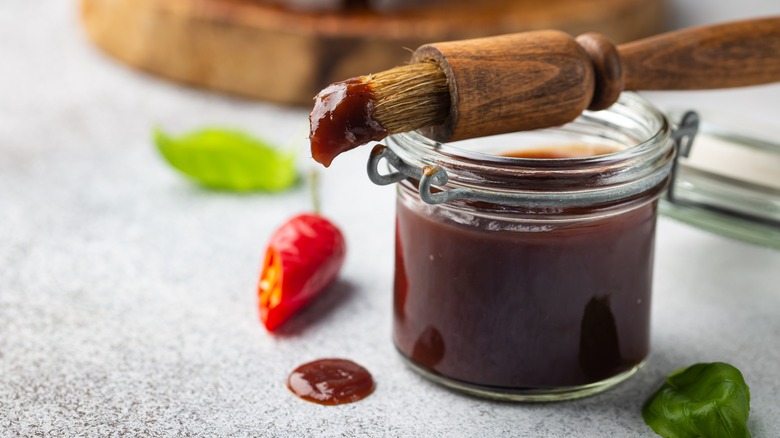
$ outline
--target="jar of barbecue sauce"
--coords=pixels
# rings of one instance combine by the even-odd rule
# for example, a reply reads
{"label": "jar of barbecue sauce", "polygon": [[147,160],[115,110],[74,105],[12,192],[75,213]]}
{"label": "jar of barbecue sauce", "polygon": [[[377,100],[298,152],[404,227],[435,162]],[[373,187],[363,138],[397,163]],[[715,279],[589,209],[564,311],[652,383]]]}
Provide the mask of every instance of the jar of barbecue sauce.
{"label": "jar of barbecue sauce", "polygon": [[[387,146],[376,146],[369,164],[369,177],[379,184],[397,183],[397,206],[393,336],[396,347],[413,369],[441,384],[476,395],[519,401],[563,400],[598,393],[626,379],[640,368],[649,352],[651,296],[657,201],[668,182],[675,155],[673,132],[664,116],[643,98],[631,93],[626,93],[608,110],[585,113],[573,122],[556,128],[440,144],[416,132],[390,136]],[[390,174],[375,169],[382,158],[389,162]]]}

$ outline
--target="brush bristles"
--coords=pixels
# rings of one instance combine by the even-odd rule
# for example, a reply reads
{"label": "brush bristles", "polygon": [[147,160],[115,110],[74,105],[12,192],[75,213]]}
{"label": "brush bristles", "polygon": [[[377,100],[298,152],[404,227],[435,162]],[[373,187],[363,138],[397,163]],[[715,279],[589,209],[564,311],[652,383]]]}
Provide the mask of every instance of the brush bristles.
{"label": "brush bristles", "polygon": [[379,122],[389,133],[407,132],[426,127],[441,124],[445,119],[449,111],[450,99],[446,77],[437,64],[430,62],[424,62],[397,67],[383,72],[370,75],[364,78],[375,94],[375,104],[373,118]]}

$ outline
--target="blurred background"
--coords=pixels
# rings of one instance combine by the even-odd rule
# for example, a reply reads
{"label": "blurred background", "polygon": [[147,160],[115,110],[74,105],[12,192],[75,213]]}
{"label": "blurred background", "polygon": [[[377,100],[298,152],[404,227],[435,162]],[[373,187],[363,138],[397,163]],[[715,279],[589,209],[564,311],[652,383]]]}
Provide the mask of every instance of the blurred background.
{"label": "blurred background", "polygon": [[360,1],[314,0],[210,0],[163,2],[152,0],[82,0],[80,5],[82,25],[90,39],[107,52],[130,65],[176,80],[214,89],[276,102],[309,105],[313,95],[328,84],[342,79],[380,71],[407,62],[410,52],[424,43],[541,29],[561,29],[575,35],[589,31],[600,31],[617,43],[637,39],[685,22],[685,17],[662,0],[488,0],[479,2],[451,0],[364,0]]}

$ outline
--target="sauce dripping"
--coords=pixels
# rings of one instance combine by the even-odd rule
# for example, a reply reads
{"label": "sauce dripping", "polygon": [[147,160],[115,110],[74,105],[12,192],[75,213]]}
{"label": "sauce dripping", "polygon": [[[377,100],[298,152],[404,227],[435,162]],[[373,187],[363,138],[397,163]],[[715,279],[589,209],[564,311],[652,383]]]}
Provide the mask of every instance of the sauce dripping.
{"label": "sauce dripping", "polygon": [[353,78],[348,80],[334,83],[322,90],[315,98],[314,107],[309,117],[310,123],[310,140],[312,157],[327,168],[337,155],[373,140],[380,140],[388,134],[387,130],[377,121],[373,117],[376,96],[370,85],[359,78]]}
{"label": "sauce dripping", "polygon": [[287,383],[288,388],[299,397],[310,402],[326,405],[337,405],[359,401],[372,393],[376,387],[371,375],[365,368],[351,361],[343,359],[322,359],[301,365],[292,372],[288,378]]}

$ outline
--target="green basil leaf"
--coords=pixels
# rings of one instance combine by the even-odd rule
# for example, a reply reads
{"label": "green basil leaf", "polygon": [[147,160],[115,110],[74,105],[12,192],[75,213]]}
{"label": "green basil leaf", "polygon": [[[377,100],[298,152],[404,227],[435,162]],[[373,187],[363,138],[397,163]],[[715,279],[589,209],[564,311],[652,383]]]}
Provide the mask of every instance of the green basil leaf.
{"label": "green basil leaf", "polygon": [[277,191],[289,188],[297,179],[293,154],[281,152],[259,140],[239,131],[218,129],[207,129],[184,135],[177,138],[172,138],[157,128],[153,134],[157,148],[169,163],[178,170],[209,187],[220,189],[242,191],[256,190]]}
{"label": "green basil leaf", "polygon": [[750,397],[749,388],[739,370],[728,364],[720,362],[696,364],[676,371],[670,374],[663,385],[643,404],[642,413],[645,422],[657,433],[668,438],[706,437],[711,438],[730,437],[751,437],[747,428]]}

